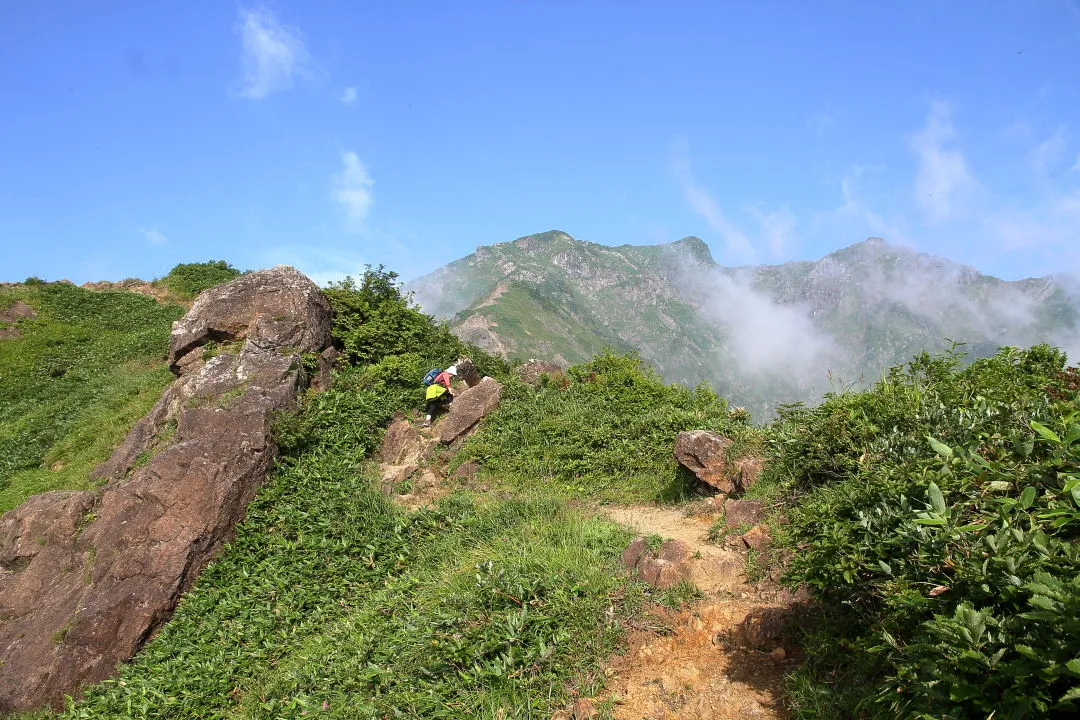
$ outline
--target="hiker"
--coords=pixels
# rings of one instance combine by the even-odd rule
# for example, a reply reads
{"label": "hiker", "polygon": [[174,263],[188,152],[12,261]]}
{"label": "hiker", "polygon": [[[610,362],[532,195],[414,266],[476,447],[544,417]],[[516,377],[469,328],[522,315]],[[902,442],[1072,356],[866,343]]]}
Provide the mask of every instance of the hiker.
{"label": "hiker", "polygon": [[426,418],[423,424],[424,428],[430,426],[434,415],[446,407],[453,400],[453,393],[451,387],[451,379],[457,376],[457,369],[455,364],[436,374],[431,378],[425,375],[425,382],[427,386],[425,395],[426,401]]}

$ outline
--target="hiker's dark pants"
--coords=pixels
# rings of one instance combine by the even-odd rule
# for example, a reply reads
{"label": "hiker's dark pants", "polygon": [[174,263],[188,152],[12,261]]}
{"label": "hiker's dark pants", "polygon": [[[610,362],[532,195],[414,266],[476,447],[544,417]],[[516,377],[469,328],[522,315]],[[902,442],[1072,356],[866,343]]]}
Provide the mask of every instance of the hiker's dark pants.
{"label": "hiker's dark pants", "polygon": [[426,408],[426,414],[434,418],[437,414],[446,410],[452,400],[452,397],[449,392],[437,398],[427,401]]}

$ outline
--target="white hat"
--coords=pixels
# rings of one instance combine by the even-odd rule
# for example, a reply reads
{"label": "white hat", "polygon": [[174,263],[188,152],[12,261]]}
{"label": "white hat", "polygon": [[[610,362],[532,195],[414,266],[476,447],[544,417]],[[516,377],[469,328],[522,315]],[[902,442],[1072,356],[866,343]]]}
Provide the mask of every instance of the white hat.
{"label": "white hat", "polygon": [[449,367],[444,371],[451,375],[456,376],[457,376],[458,373],[456,365],[452,365]]}

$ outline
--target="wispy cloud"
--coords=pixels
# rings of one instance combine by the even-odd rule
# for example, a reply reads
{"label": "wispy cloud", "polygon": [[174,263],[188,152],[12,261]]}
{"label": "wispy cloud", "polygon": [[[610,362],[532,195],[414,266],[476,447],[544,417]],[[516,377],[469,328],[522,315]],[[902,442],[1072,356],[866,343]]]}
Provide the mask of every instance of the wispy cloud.
{"label": "wispy cloud", "polygon": [[262,99],[275,92],[291,87],[295,77],[301,77],[310,73],[311,62],[300,31],[296,28],[282,25],[273,12],[264,7],[241,10],[236,27],[242,45],[241,78],[238,93],[241,97],[252,99]]}
{"label": "wispy cloud", "polygon": [[1080,154],[1078,154],[1075,163],[1070,170],[1070,172],[1080,172]]}
{"label": "wispy cloud", "polygon": [[332,184],[331,198],[342,206],[346,215],[347,226],[351,232],[361,232],[373,201],[372,189],[374,182],[363,163],[354,151],[341,151],[342,170],[333,177]]}
{"label": "wispy cloud", "polygon": [[914,185],[915,201],[928,224],[934,225],[966,214],[966,204],[980,187],[970,172],[962,152],[949,146],[956,134],[952,121],[952,107],[945,103],[936,100],[932,105],[923,129],[909,140],[909,146],[918,158],[918,167]]}
{"label": "wispy cloud", "polygon": [[357,96],[357,88],[351,86],[345,88],[339,98],[341,103],[345,105],[352,105],[356,102]]}
{"label": "wispy cloud", "polygon": [[[1052,135],[1036,145],[1029,154],[1030,160],[1034,171],[1038,177],[1043,178],[1060,167],[1063,163],[1067,162],[1068,141],[1067,130],[1065,126],[1061,124]],[[1080,157],[1077,164],[1080,165]]]}
{"label": "wispy cloud", "polygon": [[795,216],[786,210],[767,211],[756,205],[750,207],[745,210],[757,226],[753,234],[748,233],[728,218],[713,195],[696,181],[693,172],[693,166],[685,139],[679,139],[675,142],[672,163],[674,172],[685,198],[691,207],[720,238],[724,245],[724,254],[737,262],[756,263],[764,255],[774,258],[783,257],[798,244],[795,228],[797,221]]}
{"label": "wispy cloud", "polygon": [[147,242],[154,245],[163,245],[169,242],[168,238],[160,231],[154,228],[140,228],[139,231]]}

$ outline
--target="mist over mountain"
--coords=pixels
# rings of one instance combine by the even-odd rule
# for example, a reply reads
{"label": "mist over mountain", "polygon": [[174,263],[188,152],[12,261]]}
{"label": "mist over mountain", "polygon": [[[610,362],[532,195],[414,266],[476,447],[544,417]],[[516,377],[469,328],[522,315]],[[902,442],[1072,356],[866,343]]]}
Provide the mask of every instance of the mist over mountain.
{"label": "mist over mountain", "polygon": [[1006,281],[980,273],[977,269],[871,238],[812,261],[729,268],[715,263],[705,242],[693,236],[665,245],[612,247],[580,241],[563,232],[551,231],[479,248],[475,252],[409,284],[424,310],[449,322],[456,335],[512,359],[545,358],[571,363],[582,361],[601,349],[635,350],[669,382],[709,383],[734,404],[746,406],[762,419],[780,403],[817,400],[824,392],[874,380],[887,368],[925,350],[940,350],[960,341],[971,359],[990,356],[1001,346],[1047,342],[1060,346],[1074,359],[1080,354],[1080,292],[1074,278],[1050,277]]}

